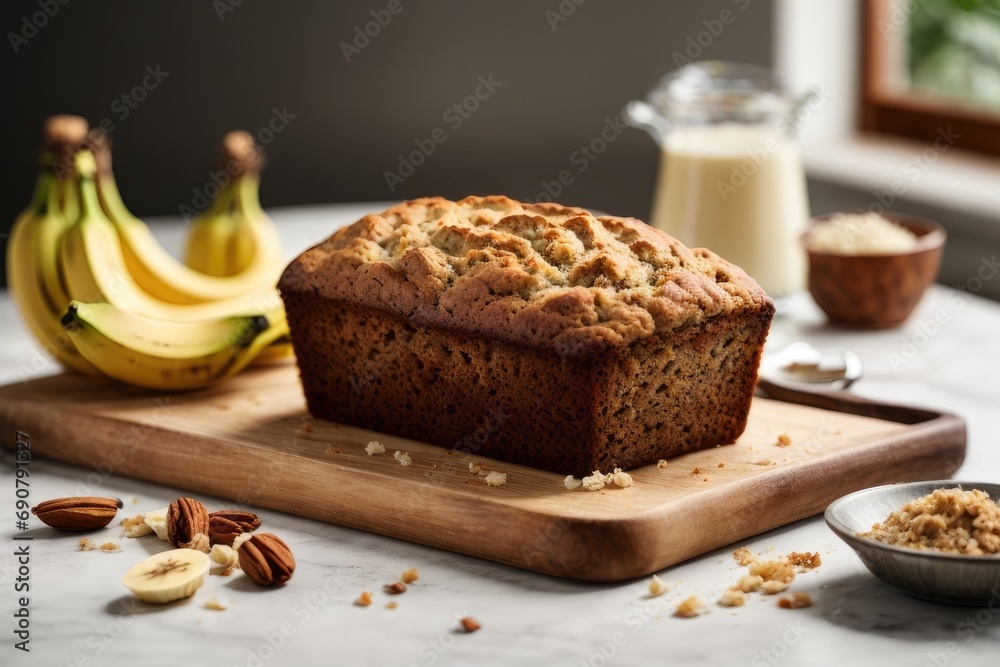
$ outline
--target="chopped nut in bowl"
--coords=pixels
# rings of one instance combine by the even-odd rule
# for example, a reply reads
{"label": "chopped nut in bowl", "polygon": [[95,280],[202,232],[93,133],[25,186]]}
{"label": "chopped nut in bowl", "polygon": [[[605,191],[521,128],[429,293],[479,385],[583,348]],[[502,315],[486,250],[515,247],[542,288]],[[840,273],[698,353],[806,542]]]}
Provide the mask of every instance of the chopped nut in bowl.
{"label": "chopped nut in bowl", "polygon": [[802,238],[809,258],[808,288],[811,295],[833,324],[851,328],[873,329],[894,327],[903,323],[919,302],[926,288],[936,277],[946,238],[945,230],[937,223],[914,216],[895,214],[868,214],[837,214],[815,218]]}
{"label": "chopped nut in bowl", "polygon": [[934,602],[960,605],[981,606],[995,600],[995,591],[1000,590],[1000,554],[993,548],[1000,545],[1000,510],[993,499],[1000,498],[1000,484],[959,482],[951,480],[937,480],[875,487],[852,493],[832,503],[825,512],[826,522],[834,532],[854,549],[867,568],[878,578],[910,595]]}

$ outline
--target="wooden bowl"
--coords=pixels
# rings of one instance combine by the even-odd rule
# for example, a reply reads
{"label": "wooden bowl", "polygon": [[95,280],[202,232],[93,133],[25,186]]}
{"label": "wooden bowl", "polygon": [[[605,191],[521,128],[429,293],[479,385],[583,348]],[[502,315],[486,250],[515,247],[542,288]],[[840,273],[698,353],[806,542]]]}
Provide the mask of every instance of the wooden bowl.
{"label": "wooden bowl", "polygon": [[[827,315],[832,324],[851,328],[878,329],[898,326],[906,320],[920,300],[927,286],[934,281],[939,267],[946,238],[945,230],[937,223],[911,215],[887,213],[883,216],[908,228],[918,236],[916,246],[910,251],[880,255],[841,255],[810,250],[807,243],[808,229],[803,238],[809,261],[807,287],[814,300]],[[826,220],[830,215],[814,218],[810,227]]]}

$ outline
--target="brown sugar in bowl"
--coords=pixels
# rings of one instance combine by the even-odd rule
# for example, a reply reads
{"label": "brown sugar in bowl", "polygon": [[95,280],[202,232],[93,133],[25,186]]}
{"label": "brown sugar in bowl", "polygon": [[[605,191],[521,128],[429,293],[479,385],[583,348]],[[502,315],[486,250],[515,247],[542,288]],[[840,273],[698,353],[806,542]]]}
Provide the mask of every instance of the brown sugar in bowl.
{"label": "brown sugar in bowl", "polygon": [[[849,328],[870,329],[892,328],[903,323],[919,302],[927,286],[934,281],[939,267],[946,238],[945,230],[937,223],[916,216],[886,213],[885,217],[913,231],[918,237],[915,247],[909,251],[875,255],[839,254],[811,250],[808,245],[808,229],[802,239],[809,259],[808,290],[817,304],[827,315],[832,324]],[[810,228],[827,220],[830,215],[813,218]]]}

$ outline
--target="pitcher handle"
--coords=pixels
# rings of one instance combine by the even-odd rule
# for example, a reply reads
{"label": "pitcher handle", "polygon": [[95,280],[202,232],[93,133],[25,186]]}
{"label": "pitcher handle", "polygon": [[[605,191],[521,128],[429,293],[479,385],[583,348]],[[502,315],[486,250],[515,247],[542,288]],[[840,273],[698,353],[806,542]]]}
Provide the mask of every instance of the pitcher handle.
{"label": "pitcher handle", "polygon": [[672,130],[672,124],[647,102],[638,100],[632,100],[625,107],[625,120],[629,125],[646,131],[656,140],[661,143]]}

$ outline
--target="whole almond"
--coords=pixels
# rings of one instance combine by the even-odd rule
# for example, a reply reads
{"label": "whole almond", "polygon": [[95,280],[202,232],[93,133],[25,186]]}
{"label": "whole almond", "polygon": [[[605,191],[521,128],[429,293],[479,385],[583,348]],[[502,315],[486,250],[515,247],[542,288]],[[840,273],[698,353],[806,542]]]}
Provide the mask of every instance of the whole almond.
{"label": "whole almond", "polygon": [[238,510],[222,510],[210,513],[209,536],[211,545],[220,544],[232,546],[234,540],[241,534],[255,530],[262,524],[259,518],[254,513]]}
{"label": "whole almond", "polygon": [[295,568],[295,560],[288,546],[278,537],[269,533],[253,534],[253,536],[241,544],[238,550],[240,566],[247,576],[257,584],[263,586],[273,586],[283,584],[291,578]]}
{"label": "whole almond", "polygon": [[45,501],[32,508],[31,512],[47,525],[60,530],[75,531],[91,530],[107,526],[116,517],[118,509],[122,507],[121,501],[113,498],[93,497],[69,497]]}
{"label": "whole almond", "polygon": [[167,523],[168,541],[174,546],[180,548],[193,548],[208,553],[210,547],[209,540],[209,514],[204,504],[194,498],[182,497],[172,502],[167,511]]}

